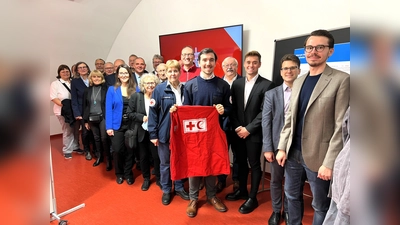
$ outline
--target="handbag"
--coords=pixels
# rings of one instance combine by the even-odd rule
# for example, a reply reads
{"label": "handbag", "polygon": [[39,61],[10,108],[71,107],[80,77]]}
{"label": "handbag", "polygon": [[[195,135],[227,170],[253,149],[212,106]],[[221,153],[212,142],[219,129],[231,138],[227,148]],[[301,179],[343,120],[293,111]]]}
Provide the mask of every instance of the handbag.
{"label": "handbag", "polygon": [[135,124],[133,129],[128,129],[127,132],[126,130],[124,135],[125,137],[125,145],[129,148],[135,148],[137,147],[138,137],[138,130],[136,125]]}
{"label": "handbag", "polygon": [[102,114],[91,114],[93,115],[89,115],[89,122],[96,123],[98,123],[102,121]]}

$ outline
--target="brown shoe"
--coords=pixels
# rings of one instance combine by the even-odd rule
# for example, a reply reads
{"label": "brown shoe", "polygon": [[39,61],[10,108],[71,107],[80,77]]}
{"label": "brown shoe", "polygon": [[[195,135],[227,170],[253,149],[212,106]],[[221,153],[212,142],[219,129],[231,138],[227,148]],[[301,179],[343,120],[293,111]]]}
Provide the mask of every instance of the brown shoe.
{"label": "brown shoe", "polygon": [[186,210],[187,215],[192,218],[196,216],[197,214],[197,205],[198,201],[196,200],[190,200],[190,201]]}
{"label": "brown shoe", "polygon": [[219,199],[215,196],[207,201],[209,202],[209,203],[214,206],[215,209],[220,212],[225,212],[227,211],[227,207],[222,203],[220,199]]}
{"label": "brown shoe", "polygon": [[233,192],[234,192],[239,189],[239,181],[235,180],[234,182],[233,180]]}

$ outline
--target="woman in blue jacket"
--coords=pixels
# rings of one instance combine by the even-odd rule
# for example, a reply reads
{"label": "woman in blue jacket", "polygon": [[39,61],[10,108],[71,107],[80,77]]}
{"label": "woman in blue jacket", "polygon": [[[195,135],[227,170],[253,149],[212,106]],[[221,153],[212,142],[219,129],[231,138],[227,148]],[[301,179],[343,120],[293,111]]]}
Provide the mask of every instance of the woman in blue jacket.
{"label": "woman in blue jacket", "polygon": [[[179,106],[182,105],[184,85],[180,83],[179,79],[180,75],[181,67],[177,60],[168,60],[166,63],[167,69],[166,73],[168,81],[157,86],[153,92],[152,97],[152,101],[154,98],[154,104],[150,104],[148,124],[148,128],[151,142],[156,146],[158,146],[158,152],[160,160],[160,181],[162,188],[163,195],[162,196],[162,204],[169,205],[172,199],[171,196],[172,184],[170,172],[170,150],[169,146],[170,134],[169,135],[171,122],[169,110],[171,106],[175,104]],[[181,180],[176,180],[174,184],[175,193],[185,200],[189,200],[189,195],[184,189],[184,182]]]}
{"label": "woman in blue jacket", "polygon": [[106,99],[106,129],[107,133],[111,138],[113,153],[113,157],[115,166],[116,182],[121,185],[126,178],[128,185],[133,185],[134,179],[132,170],[133,164],[133,149],[125,147],[125,132],[130,126],[130,122],[127,115],[127,110],[130,97],[136,90],[136,85],[130,69],[127,65],[123,64],[118,67],[116,73],[117,79],[114,86],[110,86],[107,92]]}

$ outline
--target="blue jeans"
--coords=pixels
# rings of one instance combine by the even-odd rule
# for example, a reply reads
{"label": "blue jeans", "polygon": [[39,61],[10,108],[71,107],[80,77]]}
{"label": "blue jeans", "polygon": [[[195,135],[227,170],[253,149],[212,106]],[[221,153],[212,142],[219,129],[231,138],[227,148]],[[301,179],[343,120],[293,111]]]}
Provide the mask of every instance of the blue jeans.
{"label": "blue jeans", "polygon": [[[160,161],[160,181],[162,188],[162,192],[165,193],[170,193],[172,188],[172,184],[170,170],[170,154],[169,143],[160,143],[159,141],[158,152],[158,153]],[[174,183],[175,189],[176,191],[180,191],[184,189],[184,182],[181,180],[175,180]]]}
{"label": "blue jeans", "polygon": [[301,151],[292,149],[289,153],[287,161],[285,165],[285,192],[288,202],[289,224],[294,225],[300,225],[302,220],[303,211],[302,207],[303,191],[304,183],[306,177],[309,183],[313,197],[312,206],[314,210],[313,225],[322,225],[329,207],[331,199],[328,196],[330,181],[325,181],[321,179],[317,178],[318,173],[310,170],[305,164]]}

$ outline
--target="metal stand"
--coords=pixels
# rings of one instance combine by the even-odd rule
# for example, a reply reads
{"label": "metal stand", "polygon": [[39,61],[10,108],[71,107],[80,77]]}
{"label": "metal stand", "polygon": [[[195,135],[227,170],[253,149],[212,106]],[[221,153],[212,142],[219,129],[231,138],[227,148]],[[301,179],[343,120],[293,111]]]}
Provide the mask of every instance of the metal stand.
{"label": "metal stand", "polygon": [[57,210],[54,186],[53,172],[52,167],[51,148],[50,149],[50,187],[51,191],[50,198],[50,208],[50,216],[51,214],[50,222],[56,220],[57,220],[59,221],[59,225],[67,225],[68,223],[68,221],[66,220],[62,220],[61,217],[68,214],[73,212],[81,208],[85,207],[85,204],[83,203],[62,213],[58,214],[57,215]]}
{"label": "metal stand", "polygon": [[263,170],[263,172],[261,184],[261,189],[256,193],[258,193],[266,191],[270,191],[270,188],[265,188],[265,178],[266,164],[266,160],[264,156],[262,156]]}

